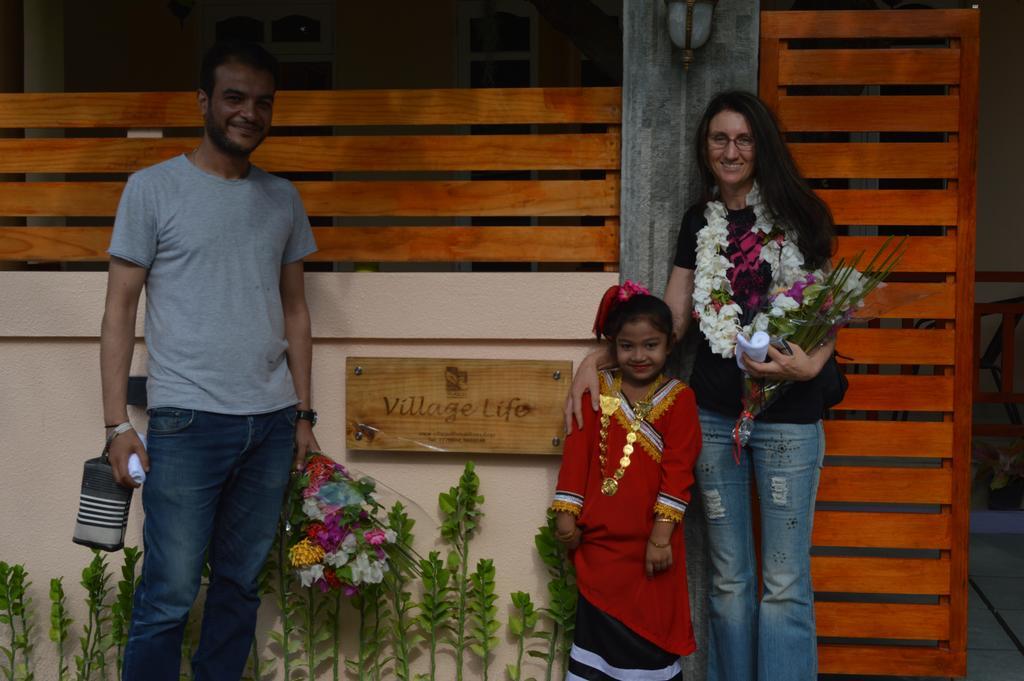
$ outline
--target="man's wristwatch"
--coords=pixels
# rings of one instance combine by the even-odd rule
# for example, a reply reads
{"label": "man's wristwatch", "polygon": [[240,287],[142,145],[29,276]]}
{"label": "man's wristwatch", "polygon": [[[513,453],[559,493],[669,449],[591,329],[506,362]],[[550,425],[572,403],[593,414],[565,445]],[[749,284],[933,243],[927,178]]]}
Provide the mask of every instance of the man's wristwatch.
{"label": "man's wristwatch", "polygon": [[296,419],[301,420],[305,420],[310,422],[311,426],[316,426],[318,419],[317,411],[311,409],[309,410],[296,410]]}

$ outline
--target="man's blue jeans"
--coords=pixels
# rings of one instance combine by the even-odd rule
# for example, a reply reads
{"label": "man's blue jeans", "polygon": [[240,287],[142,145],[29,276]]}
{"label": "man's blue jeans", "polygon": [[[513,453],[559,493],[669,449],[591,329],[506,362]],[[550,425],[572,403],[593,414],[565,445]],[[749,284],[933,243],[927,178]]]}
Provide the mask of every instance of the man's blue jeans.
{"label": "man's blue jeans", "polygon": [[140,583],[136,591],[128,643],[124,656],[123,677],[124,681],[178,681],[184,627],[200,586],[204,561],[208,558],[211,568],[199,643],[191,664],[197,681],[237,680],[241,676],[252,641],[259,602],[257,579],[275,535],[293,454],[295,408],[251,416],[234,416],[177,408],[159,408],[150,411],[147,445],[151,468],[143,488],[144,524],[144,557]]}
{"label": "man's blue jeans", "polygon": [[[817,648],[809,553],[815,500],[824,453],[823,424],[783,424],[757,421],[737,466],[732,431],[736,419],[706,410],[699,411],[704,444],[696,466],[696,480],[704,499],[711,567],[708,681],[814,681],[817,677]],[[763,593],[759,603],[753,536],[751,477],[756,483],[760,504]]]}

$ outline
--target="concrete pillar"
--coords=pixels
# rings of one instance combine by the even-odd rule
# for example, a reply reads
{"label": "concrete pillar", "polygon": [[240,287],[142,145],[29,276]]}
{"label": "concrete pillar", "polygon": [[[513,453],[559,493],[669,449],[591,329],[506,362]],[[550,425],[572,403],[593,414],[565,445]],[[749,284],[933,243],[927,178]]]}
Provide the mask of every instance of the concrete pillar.
{"label": "concrete pillar", "polygon": [[[721,0],[715,8],[710,41],[696,53],[688,72],[682,69],[682,52],[673,46],[667,33],[667,6],[663,0],[623,0],[624,50],[621,221],[620,276],[648,284],[654,293],[662,292],[673,261],[680,222],[686,208],[696,200],[700,183],[692,153],[694,130],[708,101],[718,91],[737,88],[756,91],[759,27],[758,0]],[[684,677],[689,681],[703,681],[706,676],[707,618],[707,583],[706,532],[701,501],[696,491],[686,517],[686,541],[691,610],[699,650],[684,660]],[[686,375],[693,353],[680,352],[676,358],[676,371]]]}
{"label": "concrete pillar", "polygon": [[671,45],[666,26],[667,6],[663,0],[624,0],[624,52],[621,216],[623,225],[620,250],[621,276],[648,283],[653,291],[662,292],[674,254],[680,220],[687,207],[695,200],[698,177],[692,158],[693,132],[708,101],[718,91],[737,88],[756,91],[759,17],[757,0],[723,0],[716,5],[709,43],[697,51],[688,72],[682,69],[682,51]]}

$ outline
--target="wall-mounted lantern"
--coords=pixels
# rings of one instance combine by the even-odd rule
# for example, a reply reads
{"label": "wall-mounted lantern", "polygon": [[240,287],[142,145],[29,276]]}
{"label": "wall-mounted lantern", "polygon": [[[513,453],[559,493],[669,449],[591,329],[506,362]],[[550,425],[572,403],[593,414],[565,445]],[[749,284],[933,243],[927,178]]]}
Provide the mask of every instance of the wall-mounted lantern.
{"label": "wall-mounted lantern", "polygon": [[693,50],[703,46],[709,38],[714,7],[718,0],[667,0],[668,8],[668,29],[671,40],[678,47],[684,50],[683,61],[684,70],[688,68],[693,59]]}

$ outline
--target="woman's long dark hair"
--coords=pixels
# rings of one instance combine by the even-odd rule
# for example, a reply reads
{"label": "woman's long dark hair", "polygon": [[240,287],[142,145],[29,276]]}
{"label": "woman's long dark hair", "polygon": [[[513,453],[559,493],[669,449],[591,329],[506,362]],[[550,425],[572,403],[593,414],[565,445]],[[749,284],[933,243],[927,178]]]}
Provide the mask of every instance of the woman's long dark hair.
{"label": "woman's long dark hair", "polygon": [[697,160],[702,182],[702,202],[711,201],[715,195],[716,179],[711,169],[707,152],[707,137],[711,119],[722,111],[734,111],[745,118],[755,142],[754,176],[759,187],[761,199],[774,219],[780,220],[795,233],[807,268],[814,269],[825,265],[833,250],[835,229],[830,210],[824,202],[814,194],[806,181],[800,174],[785,143],[775,118],[762,101],[753,94],[742,91],[728,91],[716,95],[708,105],[700,122],[694,141]]}

